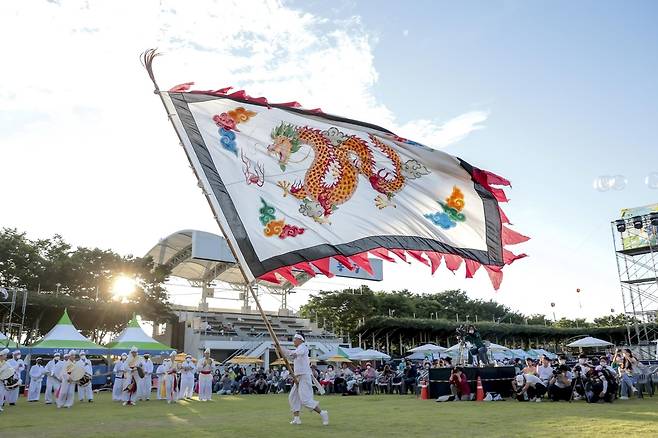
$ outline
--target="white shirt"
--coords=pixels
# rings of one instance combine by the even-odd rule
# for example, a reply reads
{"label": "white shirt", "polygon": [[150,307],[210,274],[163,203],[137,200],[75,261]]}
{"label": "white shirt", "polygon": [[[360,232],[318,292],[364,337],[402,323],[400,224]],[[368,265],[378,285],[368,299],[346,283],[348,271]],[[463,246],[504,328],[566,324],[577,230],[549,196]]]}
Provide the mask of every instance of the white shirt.
{"label": "white shirt", "polygon": [[21,359],[16,360],[12,358],[7,361],[8,365],[9,365],[13,368],[14,368],[15,372],[14,377],[22,381],[20,377],[21,372],[25,369],[25,365],[23,360]]}
{"label": "white shirt", "polygon": [[538,367],[537,368],[537,372],[539,376],[540,379],[545,382],[550,380],[551,376],[552,378],[553,369],[550,365],[546,367],[542,365]]}
{"label": "white shirt", "polygon": [[31,379],[35,380],[40,379],[43,377],[44,373],[44,367],[40,365],[33,365],[30,369],[29,374],[31,378]]}
{"label": "white shirt", "polygon": [[290,357],[294,359],[294,363],[293,366],[295,375],[311,374],[309,352],[308,348],[303,341],[291,354],[290,352]]}
{"label": "white shirt", "polygon": [[115,374],[115,378],[119,378],[122,379],[125,365],[125,361],[120,360],[114,363],[113,372]]}
{"label": "white shirt", "polygon": [[58,360],[56,363],[54,359],[49,361],[45,367],[45,372],[48,377],[55,375],[56,366],[62,361]]}
{"label": "white shirt", "polygon": [[153,372],[154,367],[153,363],[150,359],[145,360],[143,364],[143,369],[146,375],[147,374],[152,374]]}
{"label": "white shirt", "polygon": [[92,364],[90,360],[85,357],[84,359],[77,360],[77,364],[85,369],[85,370],[89,375],[93,375],[93,373]]}
{"label": "white shirt", "polygon": [[58,363],[54,363],[52,368],[51,375],[55,378],[61,381],[61,374],[64,367],[67,361],[61,360],[60,360],[56,362]]}
{"label": "white shirt", "polygon": [[196,370],[196,367],[192,361],[187,362],[187,360],[181,364],[181,377],[186,376],[193,376]]}
{"label": "white shirt", "polygon": [[532,374],[526,374],[524,375],[526,382],[532,385],[540,384],[544,385],[543,381],[538,377]]}

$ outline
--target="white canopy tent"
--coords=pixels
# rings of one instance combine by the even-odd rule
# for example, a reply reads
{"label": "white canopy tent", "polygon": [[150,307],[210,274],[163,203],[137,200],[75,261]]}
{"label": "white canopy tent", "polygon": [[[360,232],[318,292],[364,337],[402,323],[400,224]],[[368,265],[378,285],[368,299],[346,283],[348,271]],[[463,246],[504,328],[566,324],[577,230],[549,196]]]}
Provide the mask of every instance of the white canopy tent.
{"label": "white canopy tent", "polygon": [[385,361],[390,360],[391,356],[379,351],[371,349],[367,349],[350,357],[350,359],[360,361],[370,360]]}
{"label": "white canopy tent", "polygon": [[433,344],[426,344],[413,348],[407,351],[415,353],[416,352],[427,353],[442,353],[448,350],[446,349],[448,348],[443,347]]}
{"label": "white canopy tent", "polygon": [[582,348],[595,347],[605,347],[612,346],[613,344],[604,340],[603,340],[589,336],[583,338],[567,344],[567,347],[578,347]]}

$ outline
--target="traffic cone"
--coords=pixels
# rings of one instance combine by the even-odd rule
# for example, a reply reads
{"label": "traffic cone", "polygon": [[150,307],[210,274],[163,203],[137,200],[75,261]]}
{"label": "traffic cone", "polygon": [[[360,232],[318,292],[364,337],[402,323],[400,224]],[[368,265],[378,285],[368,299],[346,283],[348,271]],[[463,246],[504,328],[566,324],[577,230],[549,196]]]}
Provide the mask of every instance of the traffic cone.
{"label": "traffic cone", "polygon": [[476,397],[476,401],[483,401],[484,399],[484,392],[481,379],[478,375],[477,382]]}
{"label": "traffic cone", "polygon": [[424,384],[422,385],[421,386],[421,398],[422,400],[426,400],[430,398],[429,397],[428,385]]}

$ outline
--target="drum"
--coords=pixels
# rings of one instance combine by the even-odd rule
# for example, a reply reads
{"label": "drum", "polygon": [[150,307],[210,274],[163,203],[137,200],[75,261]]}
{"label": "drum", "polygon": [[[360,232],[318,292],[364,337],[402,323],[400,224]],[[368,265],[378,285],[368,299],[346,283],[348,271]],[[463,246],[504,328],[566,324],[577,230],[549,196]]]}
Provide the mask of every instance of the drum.
{"label": "drum", "polygon": [[84,386],[88,385],[91,381],[91,377],[81,365],[75,364],[71,372],[71,379],[75,382],[80,386]]}
{"label": "drum", "polygon": [[16,388],[19,384],[19,380],[15,378],[15,370],[10,365],[5,362],[0,369],[0,381],[2,381],[6,389],[9,390]]}
{"label": "drum", "polygon": [[144,370],[141,366],[137,366],[139,367],[136,367],[137,372],[140,378],[144,378],[145,374]]}

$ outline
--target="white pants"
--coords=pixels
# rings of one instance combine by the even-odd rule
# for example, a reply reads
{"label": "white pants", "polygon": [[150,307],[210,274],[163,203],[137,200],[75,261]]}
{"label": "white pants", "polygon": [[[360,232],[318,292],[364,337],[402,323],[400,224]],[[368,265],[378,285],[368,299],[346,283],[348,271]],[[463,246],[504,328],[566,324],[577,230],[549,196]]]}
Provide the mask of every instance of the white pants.
{"label": "white pants", "polygon": [[181,379],[180,394],[179,398],[183,398],[192,397],[194,392],[194,375],[181,375]]}
{"label": "white pants", "polygon": [[19,395],[20,384],[19,382],[19,386],[15,388],[10,390],[6,390],[5,397],[5,401],[8,403],[16,403]]}
{"label": "white pants", "polygon": [[178,398],[178,390],[176,387],[176,379],[174,374],[168,374],[164,377],[165,387],[166,400],[171,401],[176,401]]}
{"label": "white pants", "polygon": [[117,378],[115,377],[113,384],[112,396],[112,400],[115,401],[122,401],[123,399],[122,390],[123,392],[123,378]]}
{"label": "white pants", "polygon": [[296,375],[298,383],[295,383],[292,387],[289,396],[289,404],[292,412],[296,412],[300,411],[302,407],[306,407],[311,410],[315,409],[320,404],[313,399],[313,386],[312,379],[310,374]]}
{"label": "white pants", "polygon": [[144,378],[141,379],[138,384],[137,397],[140,400],[146,400],[150,399],[151,393],[151,385],[152,383],[151,374],[145,374]]}
{"label": "white pants", "polygon": [[212,374],[205,374],[199,373],[199,400],[204,401],[208,400],[212,400],[212,384],[213,378]]}
{"label": "white pants", "polygon": [[57,394],[57,392],[60,387],[60,382],[53,377],[49,375],[46,380],[46,384],[45,401],[48,404],[52,403],[53,399],[53,393]]}
{"label": "white pants", "polygon": [[[136,375],[132,376],[129,373],[123,380],[123,386],[122,399],[125,401],[135,402],[137,398],[139,392],[140,378]],[[137,391],[131,394],[127,389],[132,382],[132,378],[133,376],[137,385]]]}
{"label": "white pants", "polygon": [[38,378],[40,379],[31,379],[30,382],[28,392],[28,401],[39,401],[43,378]]}
{"label": "white pants", "polygon": [[91,381],[88,385],[84,386],[77,386],[79,401],[92,400],[93,400],[93,391],[92,384]]}
{"label": "white pants", "polygon": [[70,407],[73,405],[75,396],[75,383],[65,380],[60,384],[59,396],[57,399],[57,407]]}
{"label": "white pants", "polygon": [[4,384],[0,380],[0,410],[1,410],[4,404],[6,391]]}
{"label": "white pants", "polygon": [[161,393],[161,386],[164,382],[164,377],[163,379],[162,375],[158,375],[154,382],[154,385],[156,389],[156,396],[157,400],[161,400],[163,399]]}

